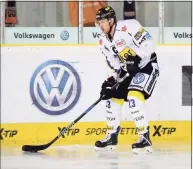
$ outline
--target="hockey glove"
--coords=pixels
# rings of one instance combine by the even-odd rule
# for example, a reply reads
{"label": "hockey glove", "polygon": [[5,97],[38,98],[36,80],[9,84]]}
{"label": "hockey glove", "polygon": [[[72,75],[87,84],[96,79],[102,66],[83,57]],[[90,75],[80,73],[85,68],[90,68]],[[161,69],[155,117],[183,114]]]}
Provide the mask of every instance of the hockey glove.
{"label": "hockey glove", "polygon": [[131,76],[135,76],[135,74],[136,74],[140,71],[140,67],[139,69],[138,65],[140,61],[141,60],[139,56],[135,55],[137,56],[132,56],[128,57],[126,61],[127,67],[127,71],[130,75]]}
{"label": "hockey glove", "polygon": [[102,100],[106,100],[112,98],[114,96],[115,90],[111,89],[111,87],[116,83],[116,79],[115,81],[114,77],[109,77],[108,79],[104,81],[102,85],[100,94],[102,99]]}

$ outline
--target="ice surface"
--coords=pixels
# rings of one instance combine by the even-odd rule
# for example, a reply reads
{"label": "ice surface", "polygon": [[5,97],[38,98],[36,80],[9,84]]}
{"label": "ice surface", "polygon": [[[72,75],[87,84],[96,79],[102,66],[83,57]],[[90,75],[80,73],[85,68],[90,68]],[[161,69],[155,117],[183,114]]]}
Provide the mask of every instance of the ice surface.
{"label": "ice surface", "polygon": [[44,151],[37,153],[29,153],[23,152],[18,148],[5,148],[1,150],[1,169],[191,169],[191,155],[190,146],[174,145],[164,146],[166,145],[158,146],[154,147],[154,152],[151,154],[141,154],[139,155],[133,154],[130,147],[121,145],[116,151],[109,151],[97,152],[93,150],[93,146],[84,146],[76,145],[74,146],[51,147]]}

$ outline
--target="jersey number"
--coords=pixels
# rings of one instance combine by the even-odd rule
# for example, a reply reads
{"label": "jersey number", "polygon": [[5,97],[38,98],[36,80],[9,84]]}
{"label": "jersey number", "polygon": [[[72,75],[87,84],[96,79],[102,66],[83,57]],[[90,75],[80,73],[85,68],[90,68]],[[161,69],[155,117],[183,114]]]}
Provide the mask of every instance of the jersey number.
{"label": "jersey number", "polygon": [[134,99],[130,99],[128,100],[129,106],[129,108],[135,107],[135,100]]}

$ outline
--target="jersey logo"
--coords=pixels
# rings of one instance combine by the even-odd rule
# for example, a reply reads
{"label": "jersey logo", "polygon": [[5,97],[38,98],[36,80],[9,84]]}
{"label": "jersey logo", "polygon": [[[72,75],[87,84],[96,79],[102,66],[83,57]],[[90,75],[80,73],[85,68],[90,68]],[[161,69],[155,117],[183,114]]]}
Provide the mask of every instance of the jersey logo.
{"label": "jersey logo", "polygon": [[125,25],[123,28],[122,26],[122,31],[125,32],[126,32],[127,28]]}
{"label": "jersey logo", "polygon": [[119,40],[115,42],[117,47],[121,47],[120,46],[126,45],[126,43],[124,39],[120,39],[122,40]]}
{"label": "jersey logo", "polygon": [[144,41],[152,39],[150,34],[147,32],[143,37],[139,43],[141,45]]}
{"label": "jersey logo", "polygon": [[143,28],[140,28],[138,32],[135,34],[134,38],[137,40],[139,40],[144,32],[145,32],[147,31]]}
{"label": "jersey logo", "polygon": [[136,54],[131,48],[127,47],[123,49],[119,54],[119,59],[123,62],[125,62],[129,56],[131,57],[132,56],[136,56]]}
{"label": "jersey logo", "polygon": [[142,83],[145,79],[145,75],[141,73],[137,73],[139,74],[136,74],[133,80],[133,83],[138,84]]}

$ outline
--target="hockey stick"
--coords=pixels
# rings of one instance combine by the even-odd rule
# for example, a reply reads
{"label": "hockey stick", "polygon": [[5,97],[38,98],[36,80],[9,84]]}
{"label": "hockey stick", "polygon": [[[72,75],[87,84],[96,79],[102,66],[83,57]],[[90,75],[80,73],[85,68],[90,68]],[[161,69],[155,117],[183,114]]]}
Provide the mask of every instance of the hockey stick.
{"label": "hockey stick", "polygon": [[[46,144],[40,145],[23,145],[22,148],[23,151],[34,152],[41,151],[39,150],[44,150],[48,148],[50,146],[56,141],[65,133],[67,133],[70,128],[75,124],[84,116],[99,103],[102,99],[102,97],[101,97],[96,101],[88,108],[77,118],[68,126],[62,130],[60,131],[59,135],[54,138],[53,140]],[[128,72],[124,77],[119,80],[112,88],[113,90],[116,87],[129,76]]]}

